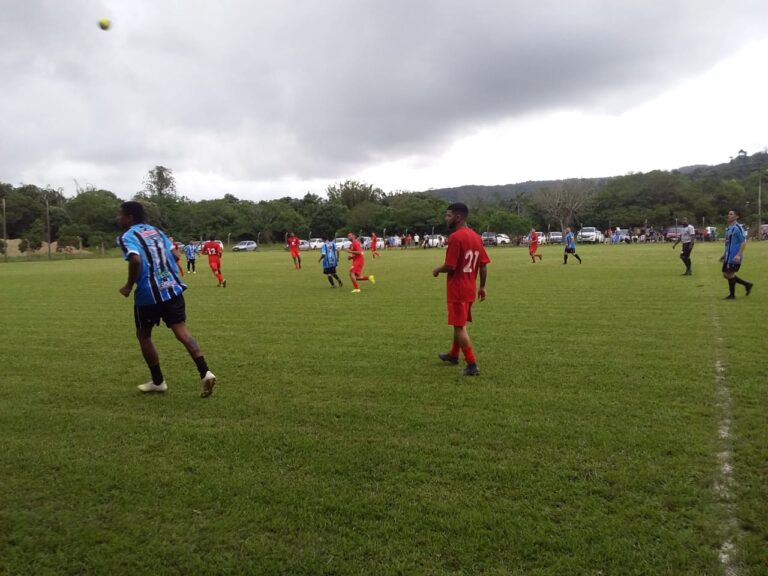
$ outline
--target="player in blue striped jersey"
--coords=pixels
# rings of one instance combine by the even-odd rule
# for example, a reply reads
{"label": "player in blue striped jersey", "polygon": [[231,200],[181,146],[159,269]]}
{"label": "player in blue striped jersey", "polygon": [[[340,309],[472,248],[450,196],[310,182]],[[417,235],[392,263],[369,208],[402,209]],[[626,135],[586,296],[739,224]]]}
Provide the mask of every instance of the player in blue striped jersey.
{"label": "player in blue striped jersey", "polygon": [[134,302],[134,317],[137,337],[144,358],[151,372],[152,380],[137,387],[143,392],[164,392],[168,389],[159,364],[159,356],[151,337],[153,327],[159,325],[161,318],[185,347],[197,366],[201,380],[201,397],[209,397],[216,382],[216,376],[209,370],[202,352],[186,325],[185,301],[182,293],[187,287],[181,280],[175,258],[177,254],[170,241],[162,231],[146,223],[143,204],[131,200],[122,204],[116,220],[119,227],[123,232],[118,238],[118,243],[128,264],[128,278],[126,284],[118,290],[127,298],[135,287]]}
{"label": "player in blue striped jersey", "polygon": [[326,276],[332,288],[335,288],[334,277],[337,281],[340,288],[343,286],[342,282],[338,276],[336,270],[338,263],[338,254],[334,242],[323,236],[323,243],[321,247],[321,255],[319,261],[322,262],[323,272]]}
{"label": "player in blue striped jersey", "polygon": [[568,256],[570,254],[574,256],[578,260],[581,265],[582,261],[580,257],[576,252],[576,243],[574,235],[570,227],[566,227],[564,240],[565,244],[564,259],[563,264],[567,264]]}
{"label": "player in blue striped jersey", "polygon": [[719,259],[723,263],[722,268],[723,276],[728,280],[729,288],[729,295],[723,299],[730,300],[735,299],[735,288],[736,284],[742,284],[745,288],[745,295],[749,295],[753,287],[753,284],[740,278],[736,274],[740,269],[743,259],[743,254],[746,244],[747,237],[742,225],[738,222],[739,214],[738,210],[732,210],[728,212],[727,218],[728,226],[726,230],[725,245],[724,255]]}

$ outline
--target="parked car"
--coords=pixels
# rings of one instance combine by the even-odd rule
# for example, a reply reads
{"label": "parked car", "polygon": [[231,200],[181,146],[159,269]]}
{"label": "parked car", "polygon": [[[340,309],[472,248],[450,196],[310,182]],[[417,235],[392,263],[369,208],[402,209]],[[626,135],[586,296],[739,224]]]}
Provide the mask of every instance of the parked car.
{"label": "parked car", "polygon": [[347,237],[338,237],[333,240],[337,250],[345,250],[350,248],[352,243]]}
{"label": "parked car", "polygon": [[[367,236],[363,236],[359,238],[361,245],[364,250],[371,249],[371,237]],[[377,238],[377,249],[384,249],[384,238]]]}
{"label": "parked car", "polygon": [[238,243],[232,247],[232,252],[245,251],[252,251],[256,250],[258,246],[256,242],[251,240],[245,240]]}
{"label": "parked car", "polygon": [[612,239],[612,243],[620,243],[624,242],[627,243],[631,243],[631,235],[629,229],[619,229],[614,232]]}
{"label": "parked car", "polygon": [[510,245],[511,241],[510,237],[506,234],[501,234],[501,233],[496,235],[496,244],[499,246],[506,245]]}
{"label": "parked car", "polygon": [[679,239],[682,233],[683,227],[679,226],[670,226],[665,229],[663,234],[665,241],[675,241]]}
{"label": "parked car", "polygon": [[441,235],[426,235],[424,241],[425,247],[440,247],[444,246],[445,242],[445,238]]}
{"label": "parked car", "polygon": [[[302,251],[307,251],[311,249],[310,246],[310,242],[306,240],[301,240],[300,238],[299,243],[299,250]],[[284,247],[285,250],[289,250],[289,248],[288,244],[285,244]]]}
{"label": "parked car", "polygon": [[580,229],[577,235],[577,241],[580,243],[599,243],[603,241],[603,235],[597,228],[588,226]]}
{"label": "parked car", "polygon": [[563,242],[563,236],[562,232],[556,231],[554,231],[549,233],[549,237],[548,239],[549,243],[558,244],[562,244]]}
{"label": "parked car", "polygon": [[317,250],[321,249],[323,242],[322,238],[310,238],[309,241],[310,249]]}
{"label": "parked car", "polygon": [[481,236],[482,240],[484,246],[495,246],[497,243],[497,236],[495,232],[483,232]]}

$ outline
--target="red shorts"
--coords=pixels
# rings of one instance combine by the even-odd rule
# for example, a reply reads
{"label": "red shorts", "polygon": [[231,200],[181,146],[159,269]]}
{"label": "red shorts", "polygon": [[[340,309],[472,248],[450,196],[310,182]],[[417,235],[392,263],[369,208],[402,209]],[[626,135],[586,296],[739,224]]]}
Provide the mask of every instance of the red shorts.
{"label": "red shorts", "polygon": [[536,253],[538,248],[538,244],[531,244],[529,248],[529,251],[531,254]]}
{"label": "red shorts", "polygon": [[467,322],[471,322],[472,320],[471,310],[473,302],[448,302],[448,321],[449,325],[458,327],[465,326]]}
{"label": "red shorts", "polygon": [[353,261],[350,270],[350,272],[356,275],[357,276],[361,276],[363,271],[364,265],[364,261],[358,262]]}
{"label": "red shorts", "polygon": [[293,258],[296,258],[300,257],[300,251],[297,249],[291,248],[290,251],[290,253]]}
{"label": "red shorts", "polygon": [[211,269],[214,270],[220,270],[221,267],[220,262],[221,262],[219,258],[209,258],[208,262]]}

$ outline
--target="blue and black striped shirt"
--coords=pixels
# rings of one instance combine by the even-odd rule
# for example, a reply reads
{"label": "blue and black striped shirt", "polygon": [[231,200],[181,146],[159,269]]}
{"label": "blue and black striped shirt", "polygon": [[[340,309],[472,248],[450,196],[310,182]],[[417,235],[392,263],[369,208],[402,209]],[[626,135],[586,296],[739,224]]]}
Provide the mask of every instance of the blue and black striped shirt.
{"label": "blue and black striped shirt", "polygon": [[124,259],[128,260],[131,254],[137,254],[141,260],[141,269],[136,282],[136,289],[134,295],[136,306],[144,306],[158,304],[169,300],[176,296],[181,295],[187,287],[180,279],[180,275],[172,253],[173,246],[164,233],[150,225],[142,223],[133,226],[118,237],[117,242],[123,253]]}

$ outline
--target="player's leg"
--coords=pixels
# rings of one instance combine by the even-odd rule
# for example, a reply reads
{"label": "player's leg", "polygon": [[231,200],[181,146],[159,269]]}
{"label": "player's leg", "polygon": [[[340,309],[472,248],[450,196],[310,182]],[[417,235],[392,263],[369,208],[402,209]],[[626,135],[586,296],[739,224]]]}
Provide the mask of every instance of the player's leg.
{"label": "player's leg", "polygon": [[185,320],[175,321],[185,317],[183,296],[179,296],[173,302],[165,317],[166,323],[173,332],[178,341],[182,343],[193,360],[197,368],[201,382],[201,396],[204,397],[210,396],[216,383],[216,377],[209,369],[203,353],[198,344],[190,332],[186,324]]}
{"label": "player's leg", "polygon": [[326,277],[332,288],[335,288],[335,285],[333,279],[333,275],[331,274],[326,274]]}
{"label": "player's leg", "polygon": [[463,374],[473,376],[479,374],[476,358],[473,349],[472,344],[466,325],[462,326],[454,326],[454,341],[458,343],[465,358],[467,365]]}
{"label": "player's leg", "polygon": [[152,331],[153,327],[159,323],[160,317],[160,313],[156,306],[134,306],[134,316],[136,331],[136,336],[144,359],[150,371],[152,379],[150,381],[138,386],[138,389],[143,392],[165,392],[167,389],[160,366],[159,357],[157,350],[151,338]]}
{"label": "player's leg", "polygon": [[729,288],[729,295],[724,298],[726,299],[735,299],[735,289],[736,283],[734,277],[735,273],[729,269],[728,265],[725,262],[723,265],[723,277],[727,280]]}
{"label": "player's leg", "polygon": [[564,253],[563,259],[563,263],[564,265],[567,264],[568,257],[568,253],[567,249]]}
{"label": "player's leg", "polygon": [[573,256],[577,259],[580,264],[582,263],[582,261],[579,255],[575,252],[573,252]]}
{"label": "player's leg", "polygon": [[160,368],[159,355],[151,337],[152,331],[152,325],[148,326],[141,326],[136,329],[136,334],[144,360],[149,368],[152,375],[152,382],[156,385],[161,385],[164,381],[161,369]]}
{"label": "player's leg", "polygon": [[353,286],[353,292],[358,292],[360,291],[358,281],[358,277],[357,273],[355,269],[350,269],[349,274],[349,276]]}
{"label": "player's leg", "polygon": [[339,287],[343,287],[343,284],[337,273],[334,272],[332,275],[336,280],[338,283]]}

